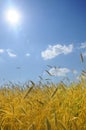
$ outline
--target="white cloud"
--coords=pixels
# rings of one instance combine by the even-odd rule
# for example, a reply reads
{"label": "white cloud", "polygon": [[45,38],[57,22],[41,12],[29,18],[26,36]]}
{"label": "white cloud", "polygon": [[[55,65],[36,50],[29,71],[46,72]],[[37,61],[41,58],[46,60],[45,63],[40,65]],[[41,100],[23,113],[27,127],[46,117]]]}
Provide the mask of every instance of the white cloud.
{"label": "white cloud", "polygon": [[84,52],[81,54],[85,57],[86,56],[86,52]]}
{"label": "white cloud", "polygon": [[80,81],[81,79],[81,75],[78,75],[76,78],[76,80]]}
{"label": "white cloud", "polygon": [[77,70],[73,69],[72,72],[73,74],[77,74],[78,73]]}
{"label": "white cloud", "polygon": [[28,53],[24,54],[28,57],[30,56],[30,53]]}
{"label": "white cloud", "polygon": [[41,52],[41,56],[45,59],[43,60],[51,59],[61,54],[65,54],[64,55],[71,53],[73,50],[73,45],[72,44],[68,45],[64,45],[58,44],[53,46],[49,45],[49,46],[46,50]]}
{"label": "white cloud", "polygon": [[4,49],[0,49],[0,53],[4,53]]}
{"label": "white cloud", "polygon": [[7,54],[8,52],[9,57],[13,57],[13,58],[17,56],[11,49],[7,49]]}
{"label": "white cloud", "polygon": [[86,48],[86,42],[85,42],[81,43],[80,49],[81,48],[82,49]]}
{"label": "white cloud", "polygon": [[60,77],[63,76],[67,76],[65,75],[71,71],[67,68],[51,68],[49,71],[49,72],[51,75]]}

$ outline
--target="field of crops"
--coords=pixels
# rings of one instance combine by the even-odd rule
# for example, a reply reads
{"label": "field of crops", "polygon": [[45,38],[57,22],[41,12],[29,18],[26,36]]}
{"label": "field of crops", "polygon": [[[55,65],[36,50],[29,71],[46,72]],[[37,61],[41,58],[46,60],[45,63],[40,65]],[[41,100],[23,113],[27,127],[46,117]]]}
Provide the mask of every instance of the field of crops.
{"label": "field of crops", "polygon": [[57,85],[52,83],[48,85],[49,84],[41,85],[36,85],[33,83],[29,86],[30,85],[26,85],[26,87],[20,87],[16,85],[12,85],[8,87],[4,87],[0,88],[0,130],[86,130],[86,81],[84,80],[79,81],[81,82],[76,83],[72,83],[68,86],[67,86],[62,82],[58,84]]}

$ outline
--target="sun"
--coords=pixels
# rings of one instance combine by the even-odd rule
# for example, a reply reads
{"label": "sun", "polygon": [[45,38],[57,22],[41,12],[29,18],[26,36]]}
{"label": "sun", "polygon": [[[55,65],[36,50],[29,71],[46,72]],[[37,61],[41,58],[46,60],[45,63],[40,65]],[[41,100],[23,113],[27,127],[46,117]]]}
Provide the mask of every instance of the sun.
{"label": "sun", "polygon": [[20,13],[15,9],[9,9],[8,11],[7,9],[5,16],[6,16],[6,20],[11,24],[14,25],[19,24],[20,20]]}

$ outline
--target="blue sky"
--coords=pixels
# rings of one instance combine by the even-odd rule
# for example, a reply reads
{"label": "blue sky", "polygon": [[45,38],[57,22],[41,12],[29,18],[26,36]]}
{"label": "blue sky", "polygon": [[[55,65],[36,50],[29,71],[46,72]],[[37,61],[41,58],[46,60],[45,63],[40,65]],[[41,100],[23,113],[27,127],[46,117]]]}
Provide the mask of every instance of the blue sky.
{"label": "blue sky", "polygon": [[[26,81],[30,79],[37,82],[39,74],[40,76],[41,74],[44,78],[49,77],[45,70],[48,70],[51,74],[55,75],[55,80],[58,81],[58,79],[63,79],[66,74],[69,78],[73,78],[71,73],[73,69],[75,74],[75,76],[79,75],[82,69],[82,65],[80,59],[80,53],[82,52],[85,59],[86,55],[86,0],[31,0],[20,0],[22,1],[16,0],[1,0],[0,3],[0,82],[2,82],[4,78],[6,82],[7,81]],[[6,21],[4,13],[5,12],[11,8],[15,8],[13,9],[18,10],[21,15],[21,17],[20,21],[17,25],[13,26],[7,21]],[[53,67],[51,68],[47,67],[47,65],[56,66],[57,68]]]}

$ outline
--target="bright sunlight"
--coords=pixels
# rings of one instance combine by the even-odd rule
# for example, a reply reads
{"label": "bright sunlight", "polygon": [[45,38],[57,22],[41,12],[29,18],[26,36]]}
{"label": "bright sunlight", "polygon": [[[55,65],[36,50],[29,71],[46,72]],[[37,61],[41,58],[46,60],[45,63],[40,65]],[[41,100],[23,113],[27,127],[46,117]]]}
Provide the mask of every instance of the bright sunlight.
{"label": "bright sunlight", "polygon": [[20,20],[20,16],[19,12],[15,9],[10,9],[8,10],[7,10],[5,15],[6,19],[10,24],[14,25],[19,24]]}

